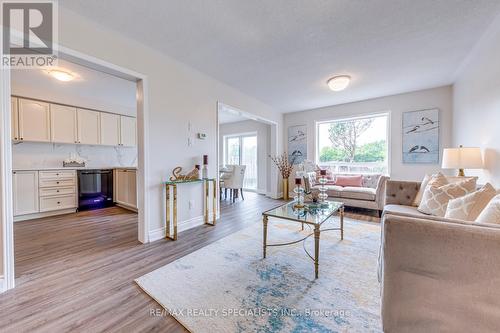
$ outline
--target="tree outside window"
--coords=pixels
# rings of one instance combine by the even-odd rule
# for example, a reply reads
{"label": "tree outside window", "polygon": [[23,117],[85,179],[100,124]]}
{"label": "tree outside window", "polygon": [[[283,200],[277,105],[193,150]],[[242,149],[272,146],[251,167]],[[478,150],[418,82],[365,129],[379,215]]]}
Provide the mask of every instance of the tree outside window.
{"label": "tree outside window", "polygon": [[346,172],[380,172],[387,173],[387,124],[388,116],[385,114],[366,118],[342,120],[318,123],[318,164],[323,165],[328,165],[337,169],[333,171]]}

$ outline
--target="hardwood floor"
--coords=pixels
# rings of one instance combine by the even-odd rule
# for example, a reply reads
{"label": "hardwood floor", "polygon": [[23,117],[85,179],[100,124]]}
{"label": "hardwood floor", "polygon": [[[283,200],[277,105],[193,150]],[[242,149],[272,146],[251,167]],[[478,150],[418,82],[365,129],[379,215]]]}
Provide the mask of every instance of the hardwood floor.
{"label": "hardwood floor", "polygon": [[160,240],[149,244],[140,244],[137,240],[137,214],[115,207],[101,210],[14,223],[15,245],[16,288],[0,295],[0,332],[31,332],[35,331],[52,332],[93,332],[110,331],[133,332],[184,332],[184,328],[173,317],[151,316],[149,311],[162,308],[138,287],[133,280],[228,235],[254,223],[261,223],[261,211],[277,206],[282,202],[245,192],[245,201],[240,200],[233,204],[228,201],[221,201],[221,217],[216,227],[202,226],[180,233],[177,241]]}

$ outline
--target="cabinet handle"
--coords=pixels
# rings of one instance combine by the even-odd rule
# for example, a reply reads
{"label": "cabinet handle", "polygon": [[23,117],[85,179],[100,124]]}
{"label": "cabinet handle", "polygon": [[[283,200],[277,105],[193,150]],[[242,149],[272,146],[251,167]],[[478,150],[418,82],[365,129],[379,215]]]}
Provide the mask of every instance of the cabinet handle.
{"label": "cabinet handle", "polygon": [[14,137],[14,140],[18,140],[18,138],[16,137]]}
{"label": "cabinet handle", "polygon": [[21,137],[20,140],[24,140],[25,139]]}
{"label": "cabinet handle", "polygon": [[56,184],[59,184],[61,182],[57,181]]}
{"label": "cabinet handle", "polygon": [[59,200],[57,203],[58,205],[62,203],[60,202]]}
{"label": "cabinet handle", "polygon": [[55,191],[59,193],[60,191],[61,190],[57,190]]}

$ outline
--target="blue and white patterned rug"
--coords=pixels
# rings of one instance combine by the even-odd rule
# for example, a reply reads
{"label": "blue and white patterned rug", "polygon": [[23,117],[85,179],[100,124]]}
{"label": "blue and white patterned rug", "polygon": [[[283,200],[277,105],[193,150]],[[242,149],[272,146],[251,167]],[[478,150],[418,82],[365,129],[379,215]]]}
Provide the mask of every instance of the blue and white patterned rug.
{"label": "blue and white patterned rug", "polygon": [[[157,301],[185,327],[192,332],[381,332],[380,315],[380,287],[377,281],[377,261],[380,238],[380,224],[361,222],[345,218],[345,238],[341,242],[337,230],[321,233],[319,278],[314,280],[314,263],[304,252],[302,242],[289,246],[268,248],[267,258],[262,260],[262,225],[258,224],[231,235],[178,260],[141,277],[136,281],[143,290]],[[301,232],[299,225],[276,219],[269,219],[268,243],[289,241],[299,238],[308,231]],[[313,254],[314,239],[310,237],[304,246]],[[332,227],[338,221],[330,221],[325,227]]]}

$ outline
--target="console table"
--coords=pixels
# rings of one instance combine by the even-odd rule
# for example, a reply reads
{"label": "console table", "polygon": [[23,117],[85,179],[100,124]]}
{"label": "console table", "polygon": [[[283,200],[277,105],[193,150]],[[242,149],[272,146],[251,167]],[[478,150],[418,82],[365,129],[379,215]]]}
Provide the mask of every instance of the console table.
{"label": "console table", "polygon": [[[204,223],[208,225],[215,226],[216,222],[216,179],[212,178],[203,178],[205,179],[185,180],[181,180],[167,181],[163,183],[166,189],[166,220],[165,227],[166,231],[165,238],[173,240],[177,240],[177,185],[186,184],[203,183],[204,199]],[[211,223],[209,221],[209,203],[210,183],[213,184],[212,192],[213,200],[212,206],[213,212],[213,219]],[[173,215],[172,224],[171,226],[170,211],[170,205],[171,189],[172,187],[173,205]]]}

